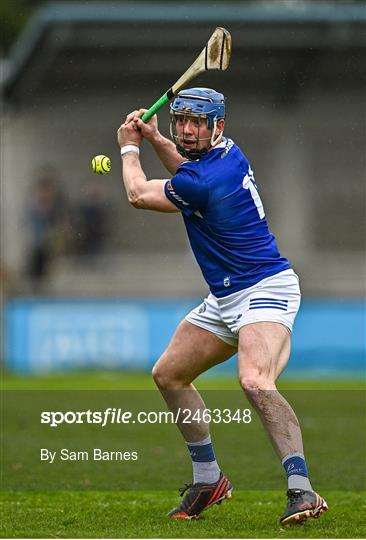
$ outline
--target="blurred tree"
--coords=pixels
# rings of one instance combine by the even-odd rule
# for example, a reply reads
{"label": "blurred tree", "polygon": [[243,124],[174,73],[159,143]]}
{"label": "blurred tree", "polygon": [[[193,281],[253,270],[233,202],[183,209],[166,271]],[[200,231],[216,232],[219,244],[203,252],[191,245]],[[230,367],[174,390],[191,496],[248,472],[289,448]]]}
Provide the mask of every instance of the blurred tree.
{"label": "blurred tree", "polygon": [[0,50],[2,55],[7,52],[18,34],[23,27],[33,10],[31,3],[23,0],[1,0],[0,5]]}

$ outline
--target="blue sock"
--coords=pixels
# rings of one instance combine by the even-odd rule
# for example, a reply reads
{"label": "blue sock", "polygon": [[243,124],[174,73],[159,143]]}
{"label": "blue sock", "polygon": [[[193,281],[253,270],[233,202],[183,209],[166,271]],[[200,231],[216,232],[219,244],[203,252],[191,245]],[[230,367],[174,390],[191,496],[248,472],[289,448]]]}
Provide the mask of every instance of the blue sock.
{"label": "blue sock", "polygon": [[210,436],[201,441],[192,443],[188,442],[186,443],[192,460],[193,472],[193,483],[212,483],[217,482],[220,472],[215,456]]}
{"label": "blue sock", "polygon": [[282,461],[283,466],[287,475],[288,481],[288,489],[300,489],[308,491],[313,491],[312,487],[309,480],[307,468],[304,456],[300,453],[293,453],[286,456]]}

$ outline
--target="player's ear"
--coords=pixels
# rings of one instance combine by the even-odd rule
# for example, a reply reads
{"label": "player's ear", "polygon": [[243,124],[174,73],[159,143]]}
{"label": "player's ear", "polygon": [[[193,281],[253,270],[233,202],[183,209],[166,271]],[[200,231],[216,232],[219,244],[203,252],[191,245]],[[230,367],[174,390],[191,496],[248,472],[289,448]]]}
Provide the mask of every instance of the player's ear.
{"label": "player's ear", "polygon": [[218,132],[222,132],[224,131],[225,121],[224,119],[221,119],[217,120],[217,128]]}

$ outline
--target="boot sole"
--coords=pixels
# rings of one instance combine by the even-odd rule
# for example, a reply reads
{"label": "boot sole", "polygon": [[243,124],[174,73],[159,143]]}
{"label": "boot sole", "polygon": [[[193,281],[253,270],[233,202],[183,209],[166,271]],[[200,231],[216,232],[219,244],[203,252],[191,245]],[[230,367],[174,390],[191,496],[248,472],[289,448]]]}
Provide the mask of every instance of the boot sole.
{"label": "boot sole", "polygon": [[284,527],[289,527],[293,525],[300,525],[304,524],[307,519],[312,518],[316,519],[320,518],[320,515],[328,510],[328,507],[326,501],[323,501],[322,504],[314,509],[310,509],[302,511],[287,517],[281,521],[281,525],[286,526]]}

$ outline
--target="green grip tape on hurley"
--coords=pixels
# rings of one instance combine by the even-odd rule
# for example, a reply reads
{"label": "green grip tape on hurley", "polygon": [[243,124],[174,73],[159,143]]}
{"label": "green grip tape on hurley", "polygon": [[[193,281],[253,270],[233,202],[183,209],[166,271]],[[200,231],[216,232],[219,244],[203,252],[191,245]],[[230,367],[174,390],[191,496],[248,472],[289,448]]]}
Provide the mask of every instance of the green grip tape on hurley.
{"label": "green grip tape on hurley", "polygon": [[159,98],[141,118],[144,123],[148,122],[157,111],[167,103],[169,102],[172,96],[170,98],[169,95],[171,91],[168,91]]}

